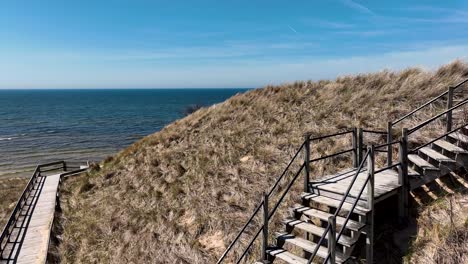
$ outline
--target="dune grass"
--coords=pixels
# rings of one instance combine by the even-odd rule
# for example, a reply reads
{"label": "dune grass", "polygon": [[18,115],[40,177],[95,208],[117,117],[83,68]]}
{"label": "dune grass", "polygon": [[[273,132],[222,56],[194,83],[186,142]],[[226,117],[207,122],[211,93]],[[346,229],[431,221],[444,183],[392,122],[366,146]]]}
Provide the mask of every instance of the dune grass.
{"label": "dune grass", "polygon": [[468,263],[468,189],[465,187],[464,191],[455,194],[442,197],[427,205],[421,207],[417,221],[418,230],[410,246],[410,250],[405,257],[405,263],[444,263],[448,264],[455,263]]}
{"label": "dune grass", "polygon": [[8,218],[16,204],[17,200],[20,198],[21,194],[25,187],[29,179],[23,178],[4,178],[0,180],[0,228],[1,230],[8,220]]}
{"label": "dune grass", "polygon": [[[340,77],[335,80],[297,82],[278,86],[270,86],[234,96],[223,103],[200,109],[190,115],[167,126],[159,132],[148,136],[100,164],[87,175],[67,180],[64,184],[62,199],[63,212],[58,223],[62,231],[57,237],[60,243],[56,251],[57,258],[66,263],[213,263],[236,234],[259,202],[262,192],[267,191],[302,142],[304,133],[309,132],[313,135],[321,135],[352,127],[361,127],[384,130],[387,122],[408,112],[468,76],[468,65],[458,61],[431,72],[413,68],[397,72],[388,71]],[[350,140],[328,140],[312,146],[314,156],[343,148]],[[410,126],[416,124],[425,116],[444,107],[444,102],[401,125]],[[413,136],[413,141],[422,141],[435,130],[428,129]],[[312,176],[318,177],[327,172],[323,164],[314,166]],[[337,169],[349,166],[343,159],[327,163]],[[301,183],[294,187],[298,195]],[[243,238],[240,243],[245,245],[247,238]],[[283,208],[279,215],[287,212]],[[435,126],[443,125],[439,121]]]}

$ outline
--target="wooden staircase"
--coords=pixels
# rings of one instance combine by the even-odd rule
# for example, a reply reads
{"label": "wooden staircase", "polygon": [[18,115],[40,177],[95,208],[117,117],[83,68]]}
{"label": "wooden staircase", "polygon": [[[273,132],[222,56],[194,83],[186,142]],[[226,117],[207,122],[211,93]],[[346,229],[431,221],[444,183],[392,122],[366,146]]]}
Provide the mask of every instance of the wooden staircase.
{"label": "wooden staircase", "polygon": [[[230,252],[236,252],[234,248],[242,235],[253,235],[244,250],[238,250],[238,255],[234,255],[235,263],[244,263],[258,237],[262,234],[261,263],[275,263],[308,264],[319,261],[326,263],[344,263],[355,257],[356,247],[364,242],[366,249],[366,263],[373,263],[374,225],[375,204],[394,196],[398,196],[398,216],[402,223],[406,222],[409,207],[408,202],[409,192],[454,171],[461,170],[468,171],[468,98],[464,98],[468,95],[467,79],[397,120],[388,123],[387,131],[376,131],[360,129],[353,129],[319,137],[305,136],[305,140],[284,171],[273,185],[269,192],[264,193],[262,202],[257,206],[250,218],[216,263],[221,264]],[[282,228],[278,230],[270,230],[269,225],[274,214],[300,175],[303,175],[303,192],[300,196],[301,204],[297,204],[289,208],[289,216],[282,221]],[[310,176],[311,164],[318,161],[329,159],[351,153],[353,162],[352,168],[320,178]],[[351,135],[351,148],[311,159],[311,143],[317,141]],[[402,123],[425,108],[441,101],[447,102],[446,110],[411,128],[406,128]],[[416,144],[410,138],[413,133],[440,119],[444,119],[446,127],[440,131],[442,135],[432,138],[428,142]],[[379,145],[365,144],[366,134],[375,134],[386,135],[387,142]],[[375,154],[386,151],[387,164],[376,169]],[[282,191],[278,189],[288,172],[293,176]],[[254,223],[253,219],[263,213],[263,225],[253,228]],[[393,140],[394,128],[399,124],[402,132],[400,139]],[[299,153],[303,153],[303,163],[298,169],[291,165],[299,160]],[[276,203],[270,209],[270,200],[275,192],[280,193]],[[393,151],[398,147],[398,159],[394,161]]]}
{"label": "wooden staircase", "polygon": [[[317,237],[322,236],[329,219],[334,216],[332,212],[336,211],[344,195],[339,193],[339,189],[334,193],[323,191],[327,189],[321,187],[319,183],[313,183],[311,189],[311,193],[302,193],[303,204],[295,206],[290,210],[295,217],[285,219],[283,223],[285,228],[284,232],[276,233],[276,243],[268,251],[270,261],[275,263],[280,260],[293,264],[306,264],[310,256],[318,245],[317,258],[326,259],[330,251],[326,243],[317,245]],[[415,154],[408,154],[409,167],[412,171],[409,175],[411,190],[419,187],[453,171],[463,168],[468,171],[468,126],[464,126],[459,132],[449,133],[446,138],[435,141],[428,146],[420,148]],[[336,243],[336,263],[343,263],[349,260],[360,236],[366,236],[366,231],[373,227],[366,224],[366,219],[371,211],[367,206],[365,200],[361,200],[352,212],[354,220],[350,220],[344,225],[346,218],[338,215],[336,219],[337,233],[344,228],[344,234]],[[353,205],[347,200],[341,208],[344,213],[349,213]],[[328,178],[341,178],[340,173]],[[376,173],[376,179],[380,175]]]}

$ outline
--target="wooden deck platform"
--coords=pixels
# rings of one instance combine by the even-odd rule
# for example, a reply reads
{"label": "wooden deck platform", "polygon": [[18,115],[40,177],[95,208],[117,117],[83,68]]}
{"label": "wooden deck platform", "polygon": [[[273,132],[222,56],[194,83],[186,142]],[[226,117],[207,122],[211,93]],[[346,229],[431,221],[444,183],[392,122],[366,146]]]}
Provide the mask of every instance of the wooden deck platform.
{"label": "wooden deck platform", "polygon": [[[356,169],[349,170],[349,169],[336,174],[326,176],[317,180],[317,182],[310,184],[315,194],[328,194],[325,196],[336,196],[337,199],[341,199],[347,190],[356,173]],[[378,202],[396,193],[400,185],[398,181],[398,172],[391,169],[389,169],[375,174],[374,195],[375,202]],[[353,186],[350,191],[350,198],[358,197],[360,191],[364,187],[363,193],[360,198],[361,201],[365,201],[367,196],[367,189],[364,185],[367,178],[367,170],[363,169],[359,174]]]}

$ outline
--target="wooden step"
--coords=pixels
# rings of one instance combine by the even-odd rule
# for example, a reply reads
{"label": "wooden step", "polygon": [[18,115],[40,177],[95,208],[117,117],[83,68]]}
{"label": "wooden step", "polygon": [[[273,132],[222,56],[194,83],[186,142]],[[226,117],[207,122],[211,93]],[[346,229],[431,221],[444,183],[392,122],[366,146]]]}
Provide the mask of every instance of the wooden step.
{"label": "wooden step", "polygon": [[[287,219],[283,221],[284,224],[293,228],[297,228],[309,233],[317,236],[320,237],[322,236],[326,229],[304,221],[295,219]],[[357,238],[352,238],[346,235],[342,235],[337,243],[347,247],[351,247],[352,246],[357,242]],[[338,232],[336,235],[338,236]]]}
{"label": "wooden step", "polygon": [[438,140],[434,142],[433,143],[433,144],[449,152],[456,154],[468,154],[468,151],[449,142],[444,140]]}
{"label": "wooden step", "polygon": [[420,173],[409,167],[408,168],[408,176],[414,178],[420,178],[423,176]]}
{"label": "wooden step", "polygon": [[[317,246],[317,244],[309,240],[294,236],[294,235],[286,233],[276,233],[276,238],[279,243],[284,243],[292,245],[301,248],[306,251],[310,253],[314,252]],[[328,248],[324,246],[319,246],[316,256],[317,256],[324,259],[328,256]],[[342,263],[348,258],[345,258],[341,252],[336,252],[336,262],[341,263]]]}
{"label": "wooden step", "polygon": [[293,254],[283,249],[274,249],[272,250],[268,250],[267,253],[271,256],[275,258],[278,258],[290,264],[307,264],[308,260],[306,259]]}
{"label": "wooden step", "polygon": [[[331,207],[337,208],[339,205],[341,201],[336,199],[330,198],[324,196],[320,196],[316,194],[308,193],[304,193],[300,196],[304,199]],[[353,213],[355,213],[361,215],[366,215],[370,210],[364,207],[364,205],[362,202],[358,202],[358,204],[355,209],[354,207]],[[352,204],[347,202],[344,202],[341,210],[344,211],[348,212],[352,209]]]}
{"label": "wooden step", "polygon": [[[303,214],[309,217],[315,217],[320,219],[324,221],[328,221],[328,217],[333,216],[333,214],[322,211],[308,207],[297,204],[293,207],[293,211],[299,213]],[[365,224],[349,219],[346,225],[346,228],[355,231],[360,231],[363,227],[364,229]],[[346,219],[346,218],[338,216],[337,215],[336,220],[337,225],[342,227]]]}
{"label": "wooden step", "polygon": [[421,172],[425,175],[431,175],[429,176],[439,175],[440,173],[440,169],[434,166],[419,156],[415,154],[409,154],[408,157],[409,161],[422,171],[420,171],[421,174]]}
{"label": "wooden step", "polygon": [[428,157],[440,163],[451,163],[455,164],[456,162],[455,160],[451,159],[440,153],[431,148],[427,147],[422,147],[424,148],[419,149],[419,151]]}
{"label": "wooden step", "polygon": [[468,136],[458,132],[454,132],[456,133],[452,133],[447,136],[452,137],[450,138],[454,139],[462,143],[467,144],[468,144]]}

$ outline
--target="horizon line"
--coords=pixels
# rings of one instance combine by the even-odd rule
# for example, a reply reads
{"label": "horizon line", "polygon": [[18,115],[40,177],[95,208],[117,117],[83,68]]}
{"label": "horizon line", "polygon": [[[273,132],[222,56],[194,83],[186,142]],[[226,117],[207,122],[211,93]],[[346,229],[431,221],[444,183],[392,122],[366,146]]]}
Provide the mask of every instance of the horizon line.
{"label": "horizon line", "polygon": [[238,89],[252,89],[261,88],[259,87],[176,87],[172,88],[154,87],[148,87],[144,88],[140,87],[131,87],[133,88],[128,87],[104,88],[105,87],[89,88],[57,88],[53,87],[55,88],[0,88],[0,91],[13,90],[191,90],[189,89],[198,90],[221,89],[231,89],[229,90]]}

